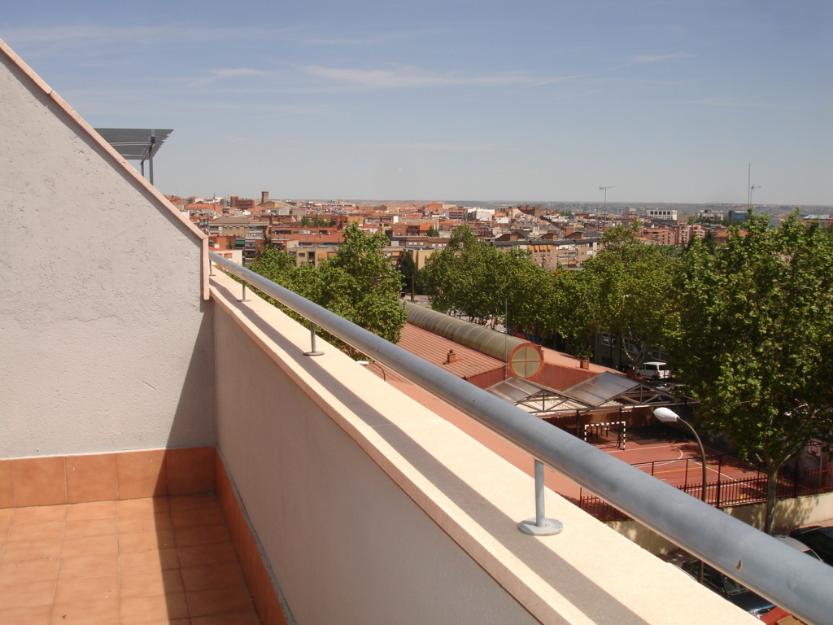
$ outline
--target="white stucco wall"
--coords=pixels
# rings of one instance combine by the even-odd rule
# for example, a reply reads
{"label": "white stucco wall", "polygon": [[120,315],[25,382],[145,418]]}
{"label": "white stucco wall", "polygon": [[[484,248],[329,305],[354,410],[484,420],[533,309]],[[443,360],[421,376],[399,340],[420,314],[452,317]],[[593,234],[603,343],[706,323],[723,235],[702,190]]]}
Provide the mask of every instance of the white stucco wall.
{"label": "white stucco wall", "polygon": [[414,503],[333,420],[318,407],[221,309],[216,310],[215,339],[218,349],[218,448],[268,556],[298,625],[426,625],[481,625],[494,624],[531,625],[538,622]]}
{"label": "white stucco wall", "polygon": [[154,199],[149,191],[105,156],[104,151],[6,56],[0,53],[0,433],[0,458],[45,454],[65,454],[155,447],[211,444],[215,442],[211,303],[201,301],[201,240]]}

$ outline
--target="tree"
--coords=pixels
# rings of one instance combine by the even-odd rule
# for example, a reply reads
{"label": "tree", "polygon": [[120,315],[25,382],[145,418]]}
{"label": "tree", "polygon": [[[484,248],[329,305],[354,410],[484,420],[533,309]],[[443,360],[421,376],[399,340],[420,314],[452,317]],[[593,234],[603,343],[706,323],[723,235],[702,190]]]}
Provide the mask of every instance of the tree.
{"label": "tree", "polygon": [[283,285],[283,281],[288,279],[294,269],[296,264],[294,259],[287,252],[272,248],[268,248],[263,251],[260,257],[251,263],[250,269],[266,277],[271,280]]}
{"label": "tree", "polygon": [[771,532],[779,470],[813,438],[829,445],[833,440],[833,294],[833,240],[815,228],[802,225],[795,214],[777,229],[769,229],[766,218],[753,216],[746,225],[746,236],[733,228],[726,245],[712,250],[699,240],[685,252],[675,281],[679,319],[671,345],[676,372],[700,403],[699,412],[707,427],[723,432],[736,446],[742,459],[759,463],[769,478],[764,531]]}
{"label": "tree", "polygon": [[455,229],[447,245],[442,251],[431,256],[422,271],[426,293],[431,297],[432,307],[436,310],[465,316],[475,323],[493,323],[494,318],[503,310],[503,297],[496,296],[493,279],[499,252],[492,246],[479,242],[468,226],[462,226]]}
{"label": "tree", "polygon": [[419,272],[413,257],[413,253],[410,249],[400,256],[398,267],[401,278],[401,290],[411,291],[411,301],[413,301],[413,296],[417,291],[418,276]]}
{"label": "tree", "polygon": [[365,328],[392,342],[397,342],[407,315],[399,301],[401,281],[398,271],[384,255],[383,250],[388,241],[383,233],[367,234],[355,224],[349,224],[343,232],[344,241],[335,257],[321,266],[320,271],[321,283],[320,304]]}
{"label": "tree", "polygon": [[606,233],[604,238],[605,248],[594,257],[585,262],[581,271],[562,271],[556,276],[557,288],[562,292],[560,318],[566,336],[570,339],[579,355],[589,356],[598,333],[606,333],[615,338],[618,347],[614,353],[611,343],[611,359],[619,366],[623,357],[630,365],[636,365],[643,361],[651,348],[662,346],[673,325],[674,313],[671,294],[673,270],[676,260],[670,251],[658,246],[644,244],[636,236],[636,226],[617,226]]}
{"label": "tree", "polygon": [[[396,342],[406,318],[404,310],[399,302],[400,280],[398,272],[384,256],[383,249],[387,243],[386,237],[380,233],[370,235],[359,229],[357,225],[351,224],[344,231],[344,241],[334,258],[318,267],[310,265],[296,266],[293,258],[284,252],[271,249],[267,250],[251,265],[251,269],[390,341]],[[304,321],[297,314],[291,313],[298,321]]]}
{"label": "tree", "polygon": [[432,225],[426,233],[428,237],[439,237],[439,231]]}
{"label": "tree", "polygon": [[465,316],[471,321],[493,327],[499,322],[508,323],[510,327],[539,337],[548,337],[558,330],[556,317],[553,313],[554,283],[551,273],[536,265],[529,253],[519,249],[500,251],[493,245],[478,240],[466,225],[454,230],[448,244],[442,251],[431,256],[420,274],[425,291],[431,298],[432,307],[436,310]]}

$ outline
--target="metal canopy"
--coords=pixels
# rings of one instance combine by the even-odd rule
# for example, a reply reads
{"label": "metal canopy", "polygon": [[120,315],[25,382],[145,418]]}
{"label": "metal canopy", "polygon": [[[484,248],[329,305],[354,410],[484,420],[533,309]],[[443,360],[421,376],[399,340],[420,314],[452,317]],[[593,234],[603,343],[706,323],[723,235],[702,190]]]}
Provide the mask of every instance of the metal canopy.
{"label": "metal canopy", "polygon": [[564,397],[553,390],[518,377],[513,377],[497,383],[486,389],[491,393],[517,406],[530,414],[542,415],[551,413],[565,408],[565,404],[569,402],[568,408],[575,410],[576,407],[585,408],[585,406],[573,406],[569,399]]}
{"label": "metal canopy", "polygon": [[517,377],[513,377],[494,384],[486,390],[531,414],[543,417],[566,413],[578,413],[609,412],[610,408],[667,405],[676,405],[687,402],[676,397],[666,390],[646,385],[634,380],[607,372],[579,383],[563,391],[552,389]]}
{"label": "metal canopy", "polygon": [[97,128],[96,131],[127,160],[140,161],[142,174],[144,175],[144,164],[147,160],[149,164],[149,176],[151,184],[153,184],[153,157],[159,150],[166,139],[174,131],[170,129],[146,129],[124,128]]}
{"label": "metal canopy", "polygon": [[600,406],[616,398],[620,395],[627,392],[640,384],[634,380],[607,372],[604,372],[596,376],[573,386],[565,390],[564,394],[580,401],[589,406]]}
{"label": "metal canopy", "polygon": [[628,406],[688,403],[682,402],[668,390],[647,385],[635,380],[608,372],[604,372],[596,376],[573,386],[563,391],[564,395],[582,402],[590,407],[597,408],[615,403],[622,404]]}

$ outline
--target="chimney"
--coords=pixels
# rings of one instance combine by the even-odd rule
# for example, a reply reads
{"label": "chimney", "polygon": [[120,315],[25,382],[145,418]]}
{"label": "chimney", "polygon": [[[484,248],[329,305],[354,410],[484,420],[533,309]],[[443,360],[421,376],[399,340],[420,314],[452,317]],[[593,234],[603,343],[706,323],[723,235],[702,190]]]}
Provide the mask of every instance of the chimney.
{"label": "chimney", "polygon": [[459,360],[459,356],[455,353],[453,349],[449,350],[447,354],[447,358],[445,364],[450,364],[458,361]]}
{"label": "chimney", "polygon": [[261,194],[261,204],[264,204],[269,201],[269,191],[262,191]]}

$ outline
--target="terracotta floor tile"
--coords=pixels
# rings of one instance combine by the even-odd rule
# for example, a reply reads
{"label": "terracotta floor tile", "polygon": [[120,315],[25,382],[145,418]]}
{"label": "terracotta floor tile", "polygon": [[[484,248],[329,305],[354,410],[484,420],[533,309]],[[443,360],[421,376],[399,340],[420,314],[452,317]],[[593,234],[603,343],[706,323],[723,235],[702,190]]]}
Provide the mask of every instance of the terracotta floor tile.
{"label": "terracotta floor tile", "polygon": [[119,566],[122,573],[146,573],[156,571],[176,569],[180,566],[176,549],[172,548],[167,549],[120,553],[119,556]]}
{"label": "terracotta floor tile", "polygon": [[106,535],[113,535],[117,533],[116,518],[105,518],[103,519],[86,519],[67,521],[64,535],[65,539],[88,537]]}
{"label": "terracotta floor tile", "polygon": [[237,557],[232,544],[229,542],[217,543],[187,547],[176,547],[181,567],[191,567],[209,564],[218,564],[237,561]]}
{"label": "terracotta floor tile", "polygon": [[158,531],[134,533],[122,533],[118,534],[119,549],[121,553],[166,549],[174,546],[174,532],[171,530],[158,530]]}
{"label": "terracotta floor tile", "polygon": [[24,541],[5,544],[3,550],[3,562],[15,562],[35,560],[45,558],[57,560],[61,554],[62,539],[46,539],[42,540]]}
{"label": "terracotta floor tile", "polygon": [[79,600],[71,602],[56,604],[53,609],[51,625],[113,625],[119,622],[120,615],[118,599],[114,597],[109,599],[89,600]]}
{"label": "terracotta floor tile", "polygon": [[95,519],[112,519],[116,518],[117,512],[116,501],[98,501],[89,503],[71,504],[66,506],[66,521],[73,521]]}
{"label": "terracotta floor tile", "polygon": [[20,508],[15,508],[12,524],[41,523],[56,521],[64,521],[66,518],[66,506],[62,505],[56,505],[54,506],[43,506]]}
{"label": "terracotta floor tile", "polygon": [[18,582],[0,585],[0,604],[5,608],[15,608],[43,606],[52,604],[54,599],[57,583],[56,579],[47,581],[31,582]]}
{"label": "terracotta floor tile", "polygon": [[76,578],[68,577],[59,579],[54,604],[64,604],[91,601],[102,601],[117,598],[119,589],[119,579],[117,575],[111,575],[106,577]]}
{"label": "terracotta floor tile", "polygon": [[246,586],[190,592],[185,592],[191,617],[250,611],[253,609],[250,595]]}
{"label": "terracotta floor tile", "polygon": [[0,585],[29,582],[47,581],[57,579],[59,563],[58,560],[50,559],[39,559],[30,561],[16,562],[6,562],[0,563]]}
{"label": "terracotta floor tile", "polygon": [[8,609],[0,608],[0,625],[50,625],[51,606],[38,606],[40,607],[22,608],[14,608]]}
{"label": "terracotta floor tile", "polygon": [[59,580],[70,579],[81,579],[107,576],[118,575],[119,571],[118,558],[117,554],[100,554],[98,555],[85,555],[68,558],[60,560],[59,576]]}
{"label": "terracotta floor tile", "polygon": [[61,553],[61,557],[64,559],[88,555],[106,555],[118,553],[118,544],[116,535],[105,535],[79,538],[65,539]]}
{"label": "terracotta floor tile", "polygon": [[161,497],[155,498],[148,498],[124,500],[117,503],[117,514],[119,518],[144,517],[151,516],[162,513],[169,513],[170,509],[170,505],[167,498]]}
{"label": "terracotta floor tile", "polygon": [[205,508],[201,507],[183,510],[172,509],[171,514],[171,519],[172,523],[175,528],[213,525],[221,525],[225,523],[225,520],[219,506],[214,506]]}
{"label": "terracotta floor tile", "polygon": [[260,622],[255,612],[249,610],[249,612],[234,614],[227,614],[211,616],[198,617],[191,620],[191,625],[260,625]]}
{"label": "terracotta floor tile", "polygon": [[47,540],[60,540],[64,537],[65,521],[51,521],[53,522],[36,523],[13,525],[8,528],[8,532],[6,536],[6,542],[11,543],[13,542]]}
{"label": "terracotta floor tile", "polygon": [[216,525],[214,526],[202,526],[181,528],[175,529],[177,546],[188,547],[188,546],[205,545],[216,543],[228,542],[230,538],[227,528],[223,525]]}
{"label": "terracotta floor tile", "polygon": [[120,611],[121,625],[144,625],[159,622],[163,623],[168,620],[188,618],[188,609],[184,593],[143,597],[122,598]]}
{"label": "terracotta floor tile", "polygon": [[224,564],[214,564],[198,567],[181,569],[182,579],[186,591],[196,591],[237,586],[246,586],[240,567],[235,563],[226,563]]}
{"label": "terracotta floor tile", "polygon": [[173,569],[169,570],[160,570],[142,573],[122,572],[120,593],[122,598],[149,596],[180,593],[184,590],[179,570]]}
{"label": "terracotta floor tile", "polygon": [[[259,625],[218,501],[213,494],[165,498],[113,501],[0,510],[0,625],[195,625]],[[189,604],[194,615],[189,619]]]}
{"label": "terracotta floor tile", "polygon": [[119,518],[117,521],[117,526],[120,533],[133,533],[150,532],[160,530],[172,529],[173,527],[170,516],[168,512],[162,512],[154,515],[145,515],[129,516],[125,518]]}
{"label": "terracotta floor tile", "polygon": [[210,509],[215,508],[219,510],[219,504],[215,495],[211,494],[201,494],[197,495],[181,495],[169,497],[170,509],[172,513],[196,509]]}

